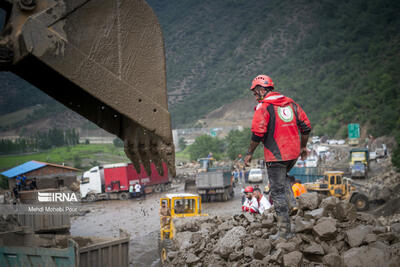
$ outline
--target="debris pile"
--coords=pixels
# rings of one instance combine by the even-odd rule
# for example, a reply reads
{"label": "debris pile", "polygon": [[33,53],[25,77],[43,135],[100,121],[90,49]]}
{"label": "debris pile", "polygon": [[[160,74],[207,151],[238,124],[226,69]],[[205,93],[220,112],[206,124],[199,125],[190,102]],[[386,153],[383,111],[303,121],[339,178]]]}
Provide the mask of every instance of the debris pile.
{"label": "debris pile", "polygon": [[368,180],[368,182],[361,186],[362,190],[366,192],[370,200],[375,202],[379,204],[385,204],[378,208],[375,212],[376,215],[381,215],[388,216],[400,212],[400,174],[393,170],[383,173]]}
{"label": "debris pile", "polygon": [[176,225],[175,250],[169,251],[166,266],[207,266],[211,265],[220,266],[314,266],[318,265],[331,266],[397,266],[400,261],[400,223],[396,220],[386,221],[384,225],[381,219],[375,219],[372,215],[365,213],[357,213],[353,205],[333,197],[323,199],[315,193],[307,193],[299,197],[299,211],[291,218],[294,237],[288,240],[279,239],[274,241],[268,237],[277,232],[275,213],[271,210],[256,216],[246,213],[225,217],[220,216],[199,218]]}

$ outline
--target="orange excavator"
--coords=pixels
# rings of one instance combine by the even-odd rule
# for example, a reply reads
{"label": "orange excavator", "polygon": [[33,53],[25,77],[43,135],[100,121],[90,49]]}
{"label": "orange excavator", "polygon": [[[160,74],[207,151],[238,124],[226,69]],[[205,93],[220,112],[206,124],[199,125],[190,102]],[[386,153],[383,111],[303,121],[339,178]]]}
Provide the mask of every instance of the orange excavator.
{"label": "orange excavator", "polygon": [[147,172],[151,172],[150,163],[154,162],[159,173],[163,173],[162,161],[167,163],[170,174],[175,175],[174,152],[171,127],[171,121],[167,103],[165,55],[162,33],[158,20],[153,11],[144,0],[0,0],[0,8],[6,12],[6,21],[0,35],[0,70],[12,72],[107,131],[120,137],[124,142],[125,153],[139,172],[141,163],[146,168]]}

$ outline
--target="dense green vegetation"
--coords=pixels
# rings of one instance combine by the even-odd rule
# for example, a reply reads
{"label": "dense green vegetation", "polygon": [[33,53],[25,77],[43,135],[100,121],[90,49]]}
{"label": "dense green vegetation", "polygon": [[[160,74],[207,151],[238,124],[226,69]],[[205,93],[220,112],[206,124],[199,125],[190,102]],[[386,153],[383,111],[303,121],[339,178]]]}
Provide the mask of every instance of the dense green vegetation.
{"label": "dense green vegetation", "polygon": [[175,127],[192,124],[195,120],[221,105],[246,95],[252,78],[259,73],[269,74],[275,81],[277,90],[296,100],[308,113],[317,134],[326,133],[341,136],[345,135],[345,131],[340,129],[349,122],[357,122],[368,128],[374,136],[392,133],[400,129],[400,118],[396,114],[400,114],[400,58],[399,54],[400,42],[400,5],[399,1],[383,0],[341,0],[283,1],[279,0],[259,1],[252,0],[198,1],[193,0],[159,1],[149,0],[160,20],[164,33],[167,57],[168,91],[182,89],[191,94],[170,108]]}
{"label": "dense green vegetation", "polygon": [[395,167],[398,172],[400,172],[400,133],[396,138],[397,146],[394,150],[392,154],[392,163]]}
{"label": "dense green vegetation", "polygon": [[7,139],[0,139],[0,154],[23,153],[49,149],[53,147],[73,146],[79,143],[79,133],[74,129],[69,129],[65,130],[54,128],[47,131],[39,132],[27,138],[19,138],[14,141]]}
{"label": "dense green vegetation", "polygon": [[[203,135],[197,138],[192,145],[188,146],[187,151],[183,151],[189,154],[191,161],[206,157],[211,152],[213,153],[213,157],[219,160],[224,158],[228,158],[235,161],[239,154],[245,155],[248,149],[250,143],[251,137],[251,132],[250,128],[247,128],[242,131],[236,130],[230,132],[224,139],[220,139],[212,137],[208,135]],[[254,159],[263,157],[263,146],[259,145],[256,150],[253,156]],[[176,158],[183,159],[184,153],[178,154]]]}
{"label": "dense green vegetation", "polygon": [[47,150],[36,153],[31,153],[15,155],[0,156],[0,170],[4,170],[29,161],[34,160],[58,164],[63,164],[79,168],[86,169],[98,165],[100,163],[104,164],[108,163],[125,162],[129,162],[122,148],[115,147],[113,144],[81,144],[73,146],[66,146]]}
{"label": "dense green vegetation", "polygon": [[[164,33],[167,62],[167,75],[168,91],[184,95],[183,99],[170,106],[174,127],[193,126],[197,120],[214,109],[249,94],[248,88],[253,77],[261,73],[269,74],[275,81],[277,90],[294,99],[304,108],[315,127],[313,133],[345,136],[344,124],[357,121],[374,136],[391,135],[400,130],[400,99],[399,95],[400,73],[400,2],[389,0],[302,0],[298,1],[280,0],[222,0],[218,1],[174,0],[166,1],[148,0],[159,18]],[[55,101],[10,73],[0,73],[0,115],[36,104],[53,105]]]}

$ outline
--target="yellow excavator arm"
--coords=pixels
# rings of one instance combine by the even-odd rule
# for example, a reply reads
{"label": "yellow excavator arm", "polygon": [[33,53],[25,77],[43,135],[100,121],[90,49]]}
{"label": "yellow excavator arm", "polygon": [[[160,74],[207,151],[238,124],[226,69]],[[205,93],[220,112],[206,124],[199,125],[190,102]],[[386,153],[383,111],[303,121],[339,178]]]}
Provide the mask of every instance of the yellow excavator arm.
{"label": "yellow excavator arm", "polygon": [[80,114],[107,131],[120,137],[124,142],[125,152],[139,172],[141,163],[150,174],[150,162],[154,162],[159,172],[163,172],[162,161],[166,162],[172,175],[175,175],[174,152],[170,115],[168,111],[166,84],[165,55],[162,33],[157,17],[145,1],[140,0],[0,0],[0,7],[6,11],[6,23],[1,32],[0,43],[0,70],[12,72],[29,82],[66,106]]}

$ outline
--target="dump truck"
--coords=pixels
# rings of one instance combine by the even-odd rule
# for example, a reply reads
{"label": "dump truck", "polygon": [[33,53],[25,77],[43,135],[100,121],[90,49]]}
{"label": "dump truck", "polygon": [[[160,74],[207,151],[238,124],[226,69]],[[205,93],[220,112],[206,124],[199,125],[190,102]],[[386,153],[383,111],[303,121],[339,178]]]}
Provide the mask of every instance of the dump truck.
{"label": "dump truck", "polygon": [[365,178],[367,177],[369,161],[369,152],[367,148],[355,148],[350,150],[349,159],[349,165],[352,179],[353,178]]}
{"label": "dump truck", "polygon": [[170,175],[175,176],[175,158],[166,88],[166,73],[164,43],[159,23],[153,11],[144,0],[121,1],[117,0],[102,1],[86,0],[69,1],[63,0],[56,1],[40,0],[0,0],[0,8],[6,12],[6,20],[0,34],[0,71],[10,71],[38,88],[56,100],[124,141],[124,151],[139,173],[142,164],[147,172],[151,173],[151,161],[161,175],[164,170],[162,162],[166,162]]}
{"label": "dump truck", "polygon": [[137,182],[141,185],[145,184],[146,193],[163,191],[168,190],[171,184],[168,174],[168,169],[165,163],[163,163],[163,175],[160,175],[156,170],[155,164],[151,163],[152,173],[148,175],[142,164],[139,174],[131,163],[117,163],[115,164],[109,164],[102,166],[97,166],[93,167],[82,175],[81,179],[80,190],[81,198],[85,200],[92,201],[103,199],[119,199],[124,200],[129,198],[129,186],[134,186]]}
{"label": "dump truck", "polygon": [[212,201],[226,201],[234,197],[234,178],[231,172],[232,168],[227,166],[221,167],[213,166],[214,159],[210,158],[202,158],[197,161],[200,163],[200,168],[197,172],[195,179],[189,179],[185,181],[185,191],[194,191],[201,196],[203,202]]}
{"label": "dump truck", "polygon": [[365,211],[369,209],[369,201],[367,196],[356,188],[355,184],[353,183],[351,179],[343,177],[344,173],[341,171],[326,171],[322,179],[314,183],[305,183],[305,186],[308,192],[315,192],[329,196],[333,196],[337,197],[342,200],[346,200],[355,205],[357,211]]}
{"label": "dump truck", "polygon": [[160,199],[160,210],[163,204],[164,204],[169,211],[169,215],[160,215],[160,224],[159,247],[159,251],[162,265],[167,261],[169,251],[174,249],[174,240],[176,232],[175,226],[179,221],[183,221],[185,217],[186,218],[192,217],[209,216],[202,213],[201,198],[199,195],[187,193],[178,193],[174,194],[168,194],[164,197]]}

